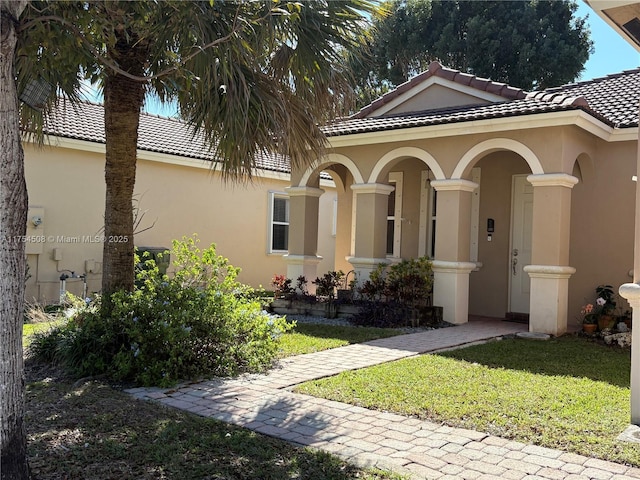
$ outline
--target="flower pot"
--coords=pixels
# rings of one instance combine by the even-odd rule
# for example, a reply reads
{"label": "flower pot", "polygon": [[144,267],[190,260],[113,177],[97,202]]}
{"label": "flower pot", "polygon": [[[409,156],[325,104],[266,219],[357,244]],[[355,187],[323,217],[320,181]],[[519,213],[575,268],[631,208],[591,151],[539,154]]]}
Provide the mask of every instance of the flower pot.
{"label": "flower pot", "polygon": [[598,317],[598,327],[600,331],[607,329],[611,329],[615,326],[616,320],[615,316],[606,314],[603,314]]}
{"label": "flower pot", "polygon": [[598,326],[597,324],[588,324],[584,323],[582,327],[583,327],[583,331],[586,333],[591,334],[595,333],[596,330]]}
{"label": "flower pot", "polygon": [[337,289],[337,300],[340,302],[346,302],[351,300],[351,296],[352,292],[350,289]]}

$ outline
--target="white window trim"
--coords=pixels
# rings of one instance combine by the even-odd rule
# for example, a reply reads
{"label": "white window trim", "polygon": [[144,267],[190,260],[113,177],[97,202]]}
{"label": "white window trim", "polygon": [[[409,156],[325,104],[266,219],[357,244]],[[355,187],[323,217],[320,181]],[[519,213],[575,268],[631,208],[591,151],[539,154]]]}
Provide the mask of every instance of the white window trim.
{"label": "white window trim", "polygon": [[394,217],[387,217],[388,220],[394,220],[393,254],[386,256],[394,258],[401,258],[402,219],[403,184],[403,183],[403,172],[389,172],[389,183],[395,183],[395,191],[390,194],[395,196],[395,202]]}
{"label": "white window trim", "polygon": [[429,170],[421,170],[421,177],[420,202],[419,238],[418,253],[419,257],[425,256],[427,252],[429,240],[427,235],[429,231],[428,226],[430,190],[430,185]]}
{"label": "white window trim", "polygon": [[[478,261],[479,234],[480,202],[480,189],[478,186],[472,193],[471,220],[471,224],[470,255],[470,261],[477,263]],[[473,167],[471,174],[472,176],[471,180],[478,185],[480,185],[481,179],[481,169],[478,167]]]}
{"label": "white window trim", "polygon": [[274,200],[277,198],[283,198],[287,200],[287,208],[288,212],[287,216],[289,220],[286,225],[290,226],[290,220],[289,216],[290,206],[290,198],[287,193],[279,191],[268,191],[268,214],[267,251],[268,254],[281,255],[287,254],[289,250],[277,250],[273,249],[273,227],[274,223],[279,224],[286,224],[282,222],[274,222]]}
{"label": "white window trim", "polygon": [[[437,228],[437,208],[436,201],[437,191],[433,188],[429,181],[428,190],[426,194],[428,198],[427,207],[427,226],[426,230],[427,234],[427,255],[431,258],[435,258],[436,253],[435,248],[434,230]],[[435,205],[436,209],[434,210]]]}
{"label": "white window trim", "polygon": [[332,229],[331,233],[332,237],[336,237],[337,233],[337,229],[338,207],[338,199],[334,197],[332,204],[332,213],[333,211],[332,219]]}

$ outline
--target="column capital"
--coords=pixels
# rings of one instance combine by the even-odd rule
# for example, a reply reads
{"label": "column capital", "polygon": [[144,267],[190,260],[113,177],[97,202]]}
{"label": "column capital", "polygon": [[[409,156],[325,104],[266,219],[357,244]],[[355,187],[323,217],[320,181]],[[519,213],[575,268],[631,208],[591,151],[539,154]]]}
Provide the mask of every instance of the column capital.
{"label": "column capital", "polygon": [[313,187],[303,186],[301,187],[286,187],[285,191],[290,197],[299,196],[320,197],[325,191],[322,189]]}
{"label": "column capital", "polygon": [[573,188],[573,186],[579,182],[578,178],[565,173],[548,173],[546,174],[534,174],[527,176],[527,181],[535,187],[542,186],[560,186],[569,188]]}
{"label": "column capital", "polygon": [[388,195],[395,190],[395,187],[387,184],[371,183],[365,183],[363,184],[352,184],[350,188],[357,194],[364,194],[368,193],[379,194],[384,194]]}
{"label": "column capital", "polygon": [[456,273],[467,274],[476,269],[478,265],[474,262],[452,261],[432,260],[432,267],[434,272],[439,272]]}
{"label": "column capital", "polygon": [[573,267],[567,266],[545,265],[526,265],[523,269],[527,274],[528,272],[530,278],[557,278],[561,279],[564,278],[569,279],[577,270]]}
{"label": "column capital", "polygon": [[324,257],[320,256],[287,254],[282,257],[288,265],[318,265],[323,258]]}
{"label": "column capital", "polygon": [[385,258],[376,258],[360,257],[356,257],[350,256],[345,258],[349,263],[355,267],[375,267],[382,263],[387,264],[391,263],[389,259]]}
{"label": "column capital", "polygon": [[459,191],[472,192],[480,186],[476,183],[468,180],[462,179],[444,179],[442,180],[431,180],[431,186],[437,191]]}
{"label": "column capital", "polygon": [[629,301],[630,305],[634,308],[640,308],[640,284],[636,283],[625,283],[619,287],[619,294],[624,298]]}

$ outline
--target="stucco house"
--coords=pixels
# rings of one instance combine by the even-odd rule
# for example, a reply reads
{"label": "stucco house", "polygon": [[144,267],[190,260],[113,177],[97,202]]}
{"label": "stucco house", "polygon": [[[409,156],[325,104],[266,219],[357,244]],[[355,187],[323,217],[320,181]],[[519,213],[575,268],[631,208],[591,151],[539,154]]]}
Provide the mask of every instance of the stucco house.
{"label": "stucco house", "polygon": [[[241,268],[240,281],[256,287],[261,285],[268,289],[273,275],[285,273],[287,267],[282,257],[287,251],[289,209],[289,197],[286,190],[290,183],[289,162],[276,156],[259,158],[252,183],[224,183],[219,172],[212,170],[211,156],[202,139],[192,136],[184,124],[176,120],[143,114],[140,125],[135,197],[139,223],[136,228],[135,242],[138,247],[170,247],[172,240],[198,233],[202,248],[216,242],[218,254],[226,256],[233,265]],[[47,303],[57,302],[60,295],[60,277],[63,273],[77,277],[86,274],[88,292],[100,291],[103,243],[101,236],[104,219],[104,130],[103,109],[101,105],[86,103],[76,108],[62,105],[45,129],[49,135],[43,147],[25,141],[25,173],[29,197],[29,207],[26,250],[29,276],[26,288],[26,300]],[[318,251],[323,258],[318,267],[321,272],[333,270],[335,187],[326,175],[320,182],[325,192],[320,203]],[[67,290],[77,295],[82,295],[84,286],[81,278],[70,278],[66,283]]]}
{"label": "stucco house", "polygon": [[[633,0],[585,0],[588,5],[627,42],[640,52],[640,2]],[[631,425],[619,438],[636,442],[640,437],[640,369],[640,329],[636,328],[632,330],[631,368]],[[640,209],[640,188],[636,188],[635,204],[631,207],[635,212],[635,242],[633,276],[629,282],[620,286],[620,295],[627,299],[633,310],[633,318],[636,325],[640,322],[640,250]],[[640,96],[638,91],[629,93],[635,95],[636,104],[640,110]],[[637,157],[637,164],[636,171],[640,171],[640,153]]]}
{"label": "stucco house", "polygon": [[444,307],[445,320],[463,324],[472,315],[529,320],[531,331],[561,334],[600,284],[618,285],[630,281],[633,267],[635,178],[638,141],[638,99],[640,95],[640,69],[537,92],[529,92],[453,70],[434,62],[427,70],[353,115],[326,127],[330,150],[310,167],[292,171],[288,269],[289,278],[302,274],[313,278],[320,267],[316,239],[321,223],[319,172],[330,173],[337,187],[337,223],[335,245],[335,269],[355,270],[361,282],[378,263],[425,255],[434,258],[434,304]]}

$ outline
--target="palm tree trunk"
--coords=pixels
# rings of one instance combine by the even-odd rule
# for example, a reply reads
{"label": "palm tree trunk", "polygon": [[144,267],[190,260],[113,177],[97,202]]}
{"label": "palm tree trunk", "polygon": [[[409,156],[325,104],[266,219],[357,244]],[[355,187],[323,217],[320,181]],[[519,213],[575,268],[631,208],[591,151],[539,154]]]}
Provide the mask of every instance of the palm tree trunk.
{"label": "palm tree trunk", "polygon": [[[144,100],[145,84],[114,72],[108,72],[105,80],[104,97],[106,149],[105,177],[106,187],[105,218],[105,241],[103,251],[103,268],[102,289],[105,296],[122,289],[129,291],[133,290],[134,280],[133,194],[136,174],[136,159],[139,119]],[[135,35],[123,33],[110,53],[110,57],[118,61],[120,68],[134,75],[140,76],[144,74],[144,64],[146,57],[146,47],[135,41]]]}
{"label": "palm tree trunk", "polygon": [[17,36],[15,29],[18,18],[26,6],[26,1],[0,0],[0,223],[0,314],[0,478],[8,480],[27,479],[29,475],[26,452],[26,436],[23,422],[24,408],[24,372],[22,342],[22,332],[25,286],[25,240],[28,202],[24,172],[24,154],[21,144],[14,62],[14,58]]}

